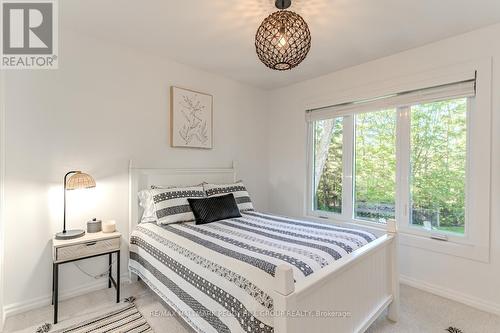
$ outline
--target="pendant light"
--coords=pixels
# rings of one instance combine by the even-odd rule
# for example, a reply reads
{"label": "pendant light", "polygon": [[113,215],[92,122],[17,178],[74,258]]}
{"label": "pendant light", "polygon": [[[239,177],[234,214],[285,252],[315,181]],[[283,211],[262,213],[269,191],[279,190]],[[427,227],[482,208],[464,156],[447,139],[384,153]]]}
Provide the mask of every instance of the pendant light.
{"label": "pendant light", "polygon": [[288,70],[294,68],[306,58],[311,46],[311,35],[307,24],[301,16],[291,11],[285,10],[291,6],[291,0],[276,0],[275,5],[279,10],[268,16],[262,23],[257,31],[255,39],[256,52],[260,60],[268,67],[275,70]]}

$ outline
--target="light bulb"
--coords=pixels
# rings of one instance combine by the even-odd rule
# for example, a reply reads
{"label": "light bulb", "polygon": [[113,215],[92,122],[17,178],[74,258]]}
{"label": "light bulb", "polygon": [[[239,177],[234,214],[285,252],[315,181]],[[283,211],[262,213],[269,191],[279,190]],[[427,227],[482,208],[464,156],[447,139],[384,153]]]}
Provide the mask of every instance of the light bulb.
{"label": "light bulb", "polygon": [[287,44],[286,33],[286,28],[283,26],[282,25],[279,29],[278,36],[279,37],[277,46],[281,48],[282,48]]}
{"label": "light bulb", "polygon": [[287,42],[285,37],[283,36],[281,36],[278,42],[278,44],[280,47],[284,47],[285,46]]}

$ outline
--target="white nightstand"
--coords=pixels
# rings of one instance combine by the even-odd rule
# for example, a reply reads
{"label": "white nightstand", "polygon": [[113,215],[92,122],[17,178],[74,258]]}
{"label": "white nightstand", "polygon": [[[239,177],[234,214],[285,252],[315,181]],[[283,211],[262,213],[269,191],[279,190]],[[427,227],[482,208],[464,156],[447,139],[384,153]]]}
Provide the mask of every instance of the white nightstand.
{"label": "white nightstand", "polygon": [[[53,249],[53,274],[52,297],[52,302],[54,306],[54,324],[57,324],[58,312],[58,293],[59,265],[66,263],[85,259],[103,255],[109,255],[109,261],[108,288],[112,285],[116,288],[116,300],[119,304],[120,294],[120,249],[121,233],[120,232],[106,233],[101,232],[95,233],[87,233],[82,237],[69,240],[58,240],[54,238],[52,241]],[[112,276],[112,255],[116,252],[116,281]]]}

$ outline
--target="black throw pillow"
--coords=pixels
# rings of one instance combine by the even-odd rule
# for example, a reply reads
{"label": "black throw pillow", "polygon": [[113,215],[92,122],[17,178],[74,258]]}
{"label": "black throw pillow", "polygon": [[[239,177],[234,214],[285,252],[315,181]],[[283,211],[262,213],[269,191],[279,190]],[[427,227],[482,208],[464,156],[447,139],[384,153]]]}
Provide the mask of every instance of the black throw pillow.
{"label": "black throw pillow", "polygon": [[226,195],[198,199],[188,198],[188,202],[195,217],[195,224],[204,224],[235,217],[241,217],[241,215],[233,194],[231,193]]}

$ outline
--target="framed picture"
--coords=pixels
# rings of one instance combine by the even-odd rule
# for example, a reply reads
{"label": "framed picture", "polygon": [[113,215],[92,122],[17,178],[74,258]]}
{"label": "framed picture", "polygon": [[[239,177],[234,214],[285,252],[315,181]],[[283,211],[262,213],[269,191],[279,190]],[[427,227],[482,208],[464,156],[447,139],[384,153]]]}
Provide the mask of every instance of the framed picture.
{"label": "framed picture", "polygon": [[213,96],[204,93],[172,86],[171,89],[171,147],[177,147],[194,148],[213,149],[213,129],[212,125],[213,117]]}

